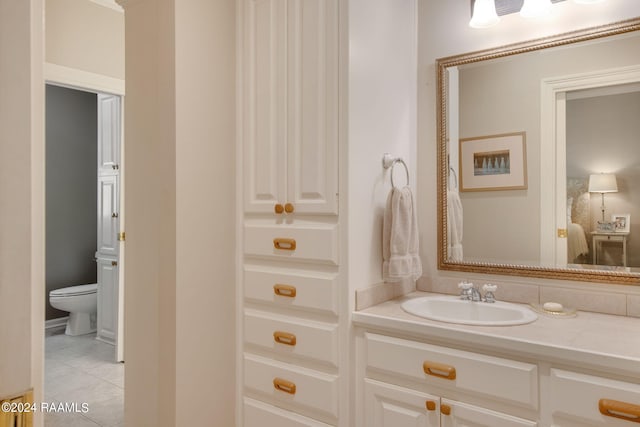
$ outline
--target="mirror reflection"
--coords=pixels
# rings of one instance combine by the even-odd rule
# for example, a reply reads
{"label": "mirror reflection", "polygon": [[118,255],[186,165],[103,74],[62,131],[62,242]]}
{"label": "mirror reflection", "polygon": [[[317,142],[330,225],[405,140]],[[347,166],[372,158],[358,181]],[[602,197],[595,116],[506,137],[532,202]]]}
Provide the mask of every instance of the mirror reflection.
{"label": "mirror reflection", "polygon": [[[445,93],[441,131],[446,132],[446,155],[439,155],[448,176],[443,178],[447,215],[442,220],[447,243],[440,246],[447,269],[455,269],[456,264],[500,265],[562,270],[571,269],[640,274],[640,48],[640,33],[634,31],[571,44],[485,59],[481,54],[471,61],[452,61],[449,67],[444,59],[444,79],[441,88]],[[519,173],[524,173],[524,183],[518,178]],[[513,135],[523,135],[514,141]]]}

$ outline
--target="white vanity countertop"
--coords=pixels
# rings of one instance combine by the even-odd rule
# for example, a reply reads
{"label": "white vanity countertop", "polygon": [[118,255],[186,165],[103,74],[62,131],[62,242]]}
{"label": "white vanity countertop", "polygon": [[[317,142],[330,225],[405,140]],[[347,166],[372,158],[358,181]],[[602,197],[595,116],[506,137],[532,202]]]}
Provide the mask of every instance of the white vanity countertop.
{"label": "white vanity countertop", "polygon": [[578,312],[577,316],[572,318],[555,318],[538,313],[538,320],[529,324],[513,326],[473,326],[439,322],[426,319],[406,313],[401,307],[402,303],[408,299],[439,294],[421,292],[414,292],[405,296],[353,313],[353,320],[356,325],[423,337],[473,348],[478,351],[507,352],[511,354],[543,360],[553,363],[572,364],[604,370],[612,374],[631,375],[640,379],[640,318],[625,317],[585,312]]}

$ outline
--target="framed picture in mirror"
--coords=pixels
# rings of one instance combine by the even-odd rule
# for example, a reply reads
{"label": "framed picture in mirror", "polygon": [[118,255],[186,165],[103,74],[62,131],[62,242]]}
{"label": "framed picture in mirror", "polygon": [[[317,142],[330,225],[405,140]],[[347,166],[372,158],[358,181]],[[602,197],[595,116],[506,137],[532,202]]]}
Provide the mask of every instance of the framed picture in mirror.
{"label": "framed picture in mirror", "polygon": [[501,134],[460,139],[460,169],[461,173],[460,186],[461,191],[482,191],[515,190],[527,189],[527,177],[525,132]]}
{"label": "framed picture in mirror", "polygon": [[611,219],[612,224],[613,222],[613,227],[615,232],[619,232],[630,233],[630,214],[612,214]]}

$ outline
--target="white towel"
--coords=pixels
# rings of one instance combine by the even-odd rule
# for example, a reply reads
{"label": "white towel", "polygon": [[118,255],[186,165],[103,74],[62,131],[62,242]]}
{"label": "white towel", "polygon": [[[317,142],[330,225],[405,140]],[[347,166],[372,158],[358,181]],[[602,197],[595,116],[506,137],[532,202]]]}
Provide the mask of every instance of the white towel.
{"label": "white towel", "polygon": [[406,186],[402,189],[392,189],[388,197],[383,222],[383,279],[387,282],[397,282],[408,277],[416,281],[422,274],[422,267],[419,255],[419,241],[416,210],[413,196],[410,187]]}
{"label": "white towel", "polygon": [[463,235],[463,212],[461,200],[457,189],[449,189],[447,196],[447,215],[448,251],[449,259],[453,261],[462,261],[463,257],[462,237]]}

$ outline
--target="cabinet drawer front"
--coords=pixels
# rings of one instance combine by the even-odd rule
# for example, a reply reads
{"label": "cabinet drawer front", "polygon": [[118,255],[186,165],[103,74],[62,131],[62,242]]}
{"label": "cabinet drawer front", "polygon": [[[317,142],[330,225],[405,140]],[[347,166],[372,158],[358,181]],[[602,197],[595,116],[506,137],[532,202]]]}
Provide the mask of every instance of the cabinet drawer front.
{"label": "cabinet drawer front", "polygon": [[[246,389],[282,403],[297,408],[317,413],[322,416],[337,419],[338,413],[338,377],[336,376],[293,365],[283,363],[251,354],[244,354],[244,384]],[[276,388],[276,382],[284,386]]]}
{"label": "cabinet drawer front", "polygon": [[[364,379],[364,386],[365,404],[364,411],[365,427],[381,427],[404,426],[427,427],[438,426],[440,419],[440,401],[439,397],[368,379]],[[429,408],[426,407],[429,401]]]}
{"label": "cabinet drawer front", "polygon": [[622,419],[604,415],[599,411],[599,403],[601,399],[627,403],[640,407],[640,385],[557,369],[553,368],[550,374],[550,396],[549,400],[554,422],[564,422],[560,425],[576,426],[588,424],[590,426],[625,426],[629,427],[638,424]]}
{"label": "cabinet drawer front", "polygon": [[[245,298],[262,302],[272,303],[280,306],[315,310],[338,315],[338,296],[337,291],[338,281],[336,273],[294,272],[287,270],[267,270],[259,267],[245,266],[244,273],[244,290]],[[294,289],[295,295],[288,291],[288,289]]]}
{"label": "cabinet drawer front", "polygon": [[281,259],[322,262],[337,265],[339,261],[338,254],[338,226],[334,224],[326,224],[316,223],[312,225],[292,225],[288,224],[278,225],[265,225],[245,224],[244,231],[244,249],[246,255],[259,256],[264,256]]}
{"label": "cabinet drawer front", "polygon": [[[367,333],[367,368],[371,371],[378,371],[389,374],[399,375],[426,383],[473,393],[487,397],[493,397],[509,403],[536,409],[538,405],[538,385],[536,365],[433,345],[380,335]],[[425,372],[430,365],[432,375]]]}
{"label": "cabinet drawer front", "polygon": [[244,427],[263,427],[267,426],[290,427],[330,427],[329,425],[273,406],[250,398],[244,398],[244,402],[243,406],[244,412]]}
{"label": "cabinet drawer front", "polygon": [[338,350],[338,342],[337,325],[328,323],[307,321],[299,318],[275,315],[254,310],[246,309],[244,320],[244,335],[246,343],[254,345],[285,355],[293,355],[337,366]]}

